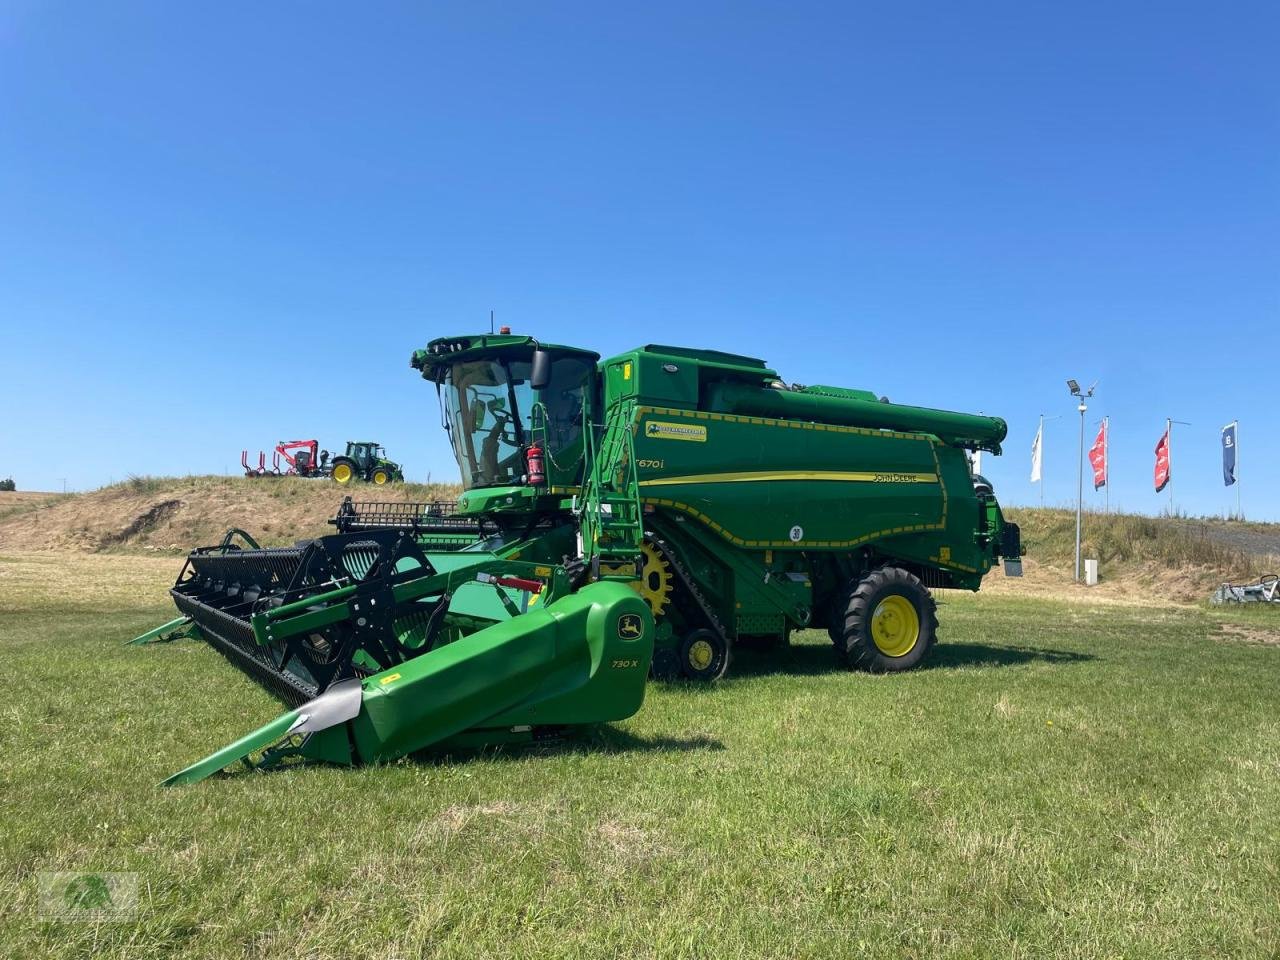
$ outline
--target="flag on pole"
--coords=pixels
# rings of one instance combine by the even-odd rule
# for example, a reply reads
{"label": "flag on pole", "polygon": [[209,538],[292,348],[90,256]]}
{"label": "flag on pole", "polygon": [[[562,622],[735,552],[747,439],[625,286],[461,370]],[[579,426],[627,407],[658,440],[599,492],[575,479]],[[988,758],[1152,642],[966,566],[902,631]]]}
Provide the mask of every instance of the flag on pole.
{"label": "flag on pole", "polygon": [[1095,490],[1106,486],[1108,477],[1108,466],[1107,461],[1108,451],[1107,447],[1108,441],[1108,418],[1104,417],[1094,443],[1087,454],[1093,470],[1093,479]]}
{"label": "flag on pole", "polygon": [[1031,453],[1032,454],[1031,475],[1030,479],[1032,483],[1040,482],[1041,478],[1042,462],[1042,443],[1043,421],[1041,421],[1033,442]]}
{"label": "flag on pole", "polygon": [[1171,479],[1170,470],[1169,430],[1167,428],[1155,447],[1155,458],[1154,480],[1156,492],[1162,492]]}
{"label": "flag on pole", "polygon": [[1224,485],[1229,487],[1237,482],[1236,473],[1237,457],[1236,440],[1237,422],[1234,421],[1222,428],[1222,453]]}

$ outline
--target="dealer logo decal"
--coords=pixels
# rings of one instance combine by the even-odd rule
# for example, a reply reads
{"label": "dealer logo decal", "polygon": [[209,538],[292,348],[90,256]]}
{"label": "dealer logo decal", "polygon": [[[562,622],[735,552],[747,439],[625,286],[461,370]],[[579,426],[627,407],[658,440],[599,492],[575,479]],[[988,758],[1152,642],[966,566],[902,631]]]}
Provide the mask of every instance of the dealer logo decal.
{"label": "dealer logo decal", "polygon": [[645,437],[650,438],[699,442],[706,442],[707,430],[704,425],[687,424],[666,422],[649,420],[645,422]]}

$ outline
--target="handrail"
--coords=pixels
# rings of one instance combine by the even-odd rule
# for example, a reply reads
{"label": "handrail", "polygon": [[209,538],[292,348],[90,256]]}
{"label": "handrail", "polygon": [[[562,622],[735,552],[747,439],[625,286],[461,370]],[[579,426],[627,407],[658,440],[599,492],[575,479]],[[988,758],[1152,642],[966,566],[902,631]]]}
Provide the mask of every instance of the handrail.
{"label": "handrail", "polygon": [[628,399],[611,406],[597,451],[594,442],[593,431],[589,430],[591,459],[584,483],[580,519],[585,557],[589,562],[611,552],[609,547],[616,544],[623,547],[624,553],[639,548],[642,537],[642,510],[636,473],[632,423],[636,401]]}

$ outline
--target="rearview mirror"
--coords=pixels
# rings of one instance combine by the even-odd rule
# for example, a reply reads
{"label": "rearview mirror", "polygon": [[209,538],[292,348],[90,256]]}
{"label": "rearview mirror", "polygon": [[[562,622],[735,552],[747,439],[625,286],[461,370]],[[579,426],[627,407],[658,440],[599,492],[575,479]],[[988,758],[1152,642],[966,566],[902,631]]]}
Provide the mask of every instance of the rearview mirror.
{"label": "rearview mirror", "polygon": [[550,384],[551,374],[552,358],[550,354],[538,348],[533,355],[530,381],[533,390],[543,390]]}
{"label": "rearview mirror", "polygon": [[477,401],[472,403],[472,432],[478,431],[483,427],[485,419],[485,407],[483,403]]}

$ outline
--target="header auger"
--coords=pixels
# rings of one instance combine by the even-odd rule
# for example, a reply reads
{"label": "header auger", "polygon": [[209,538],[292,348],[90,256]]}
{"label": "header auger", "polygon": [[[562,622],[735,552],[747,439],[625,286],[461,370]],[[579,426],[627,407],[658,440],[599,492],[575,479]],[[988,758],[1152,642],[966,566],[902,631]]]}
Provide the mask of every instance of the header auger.
{"label": "header auger", "polygon": [[1019,573],[1019,529],[1005,520],[988,482],[971,474],[966,450],[999,452],[1006,425],[997,418],[891,404],[864,390],[788,385],[760,360],[727,353],[650,345],[601,362],[596,353],[504,333],[441,338],[413,354],[411,365],[437,388],[464,489],[456,504],[344,503],[332,522],[339,532],[288,548],[263,550],[235,530],[218,546],[193,550],[171,593],[183,616],[134,642],[200,635],[297,709],[170,779],[196,781],[238,760],[262,767],[297,759],[350,763],[387,760],[429,747],[526,741],[633,714],[642,703],[646,676],[714,680],[730,669],[734,644],[748,639],[783,641],[796,629],[824,628],[842,664],[875,671],[907,670],[923,661],[937,638],[931,587],[975,589],[997,560]]}

